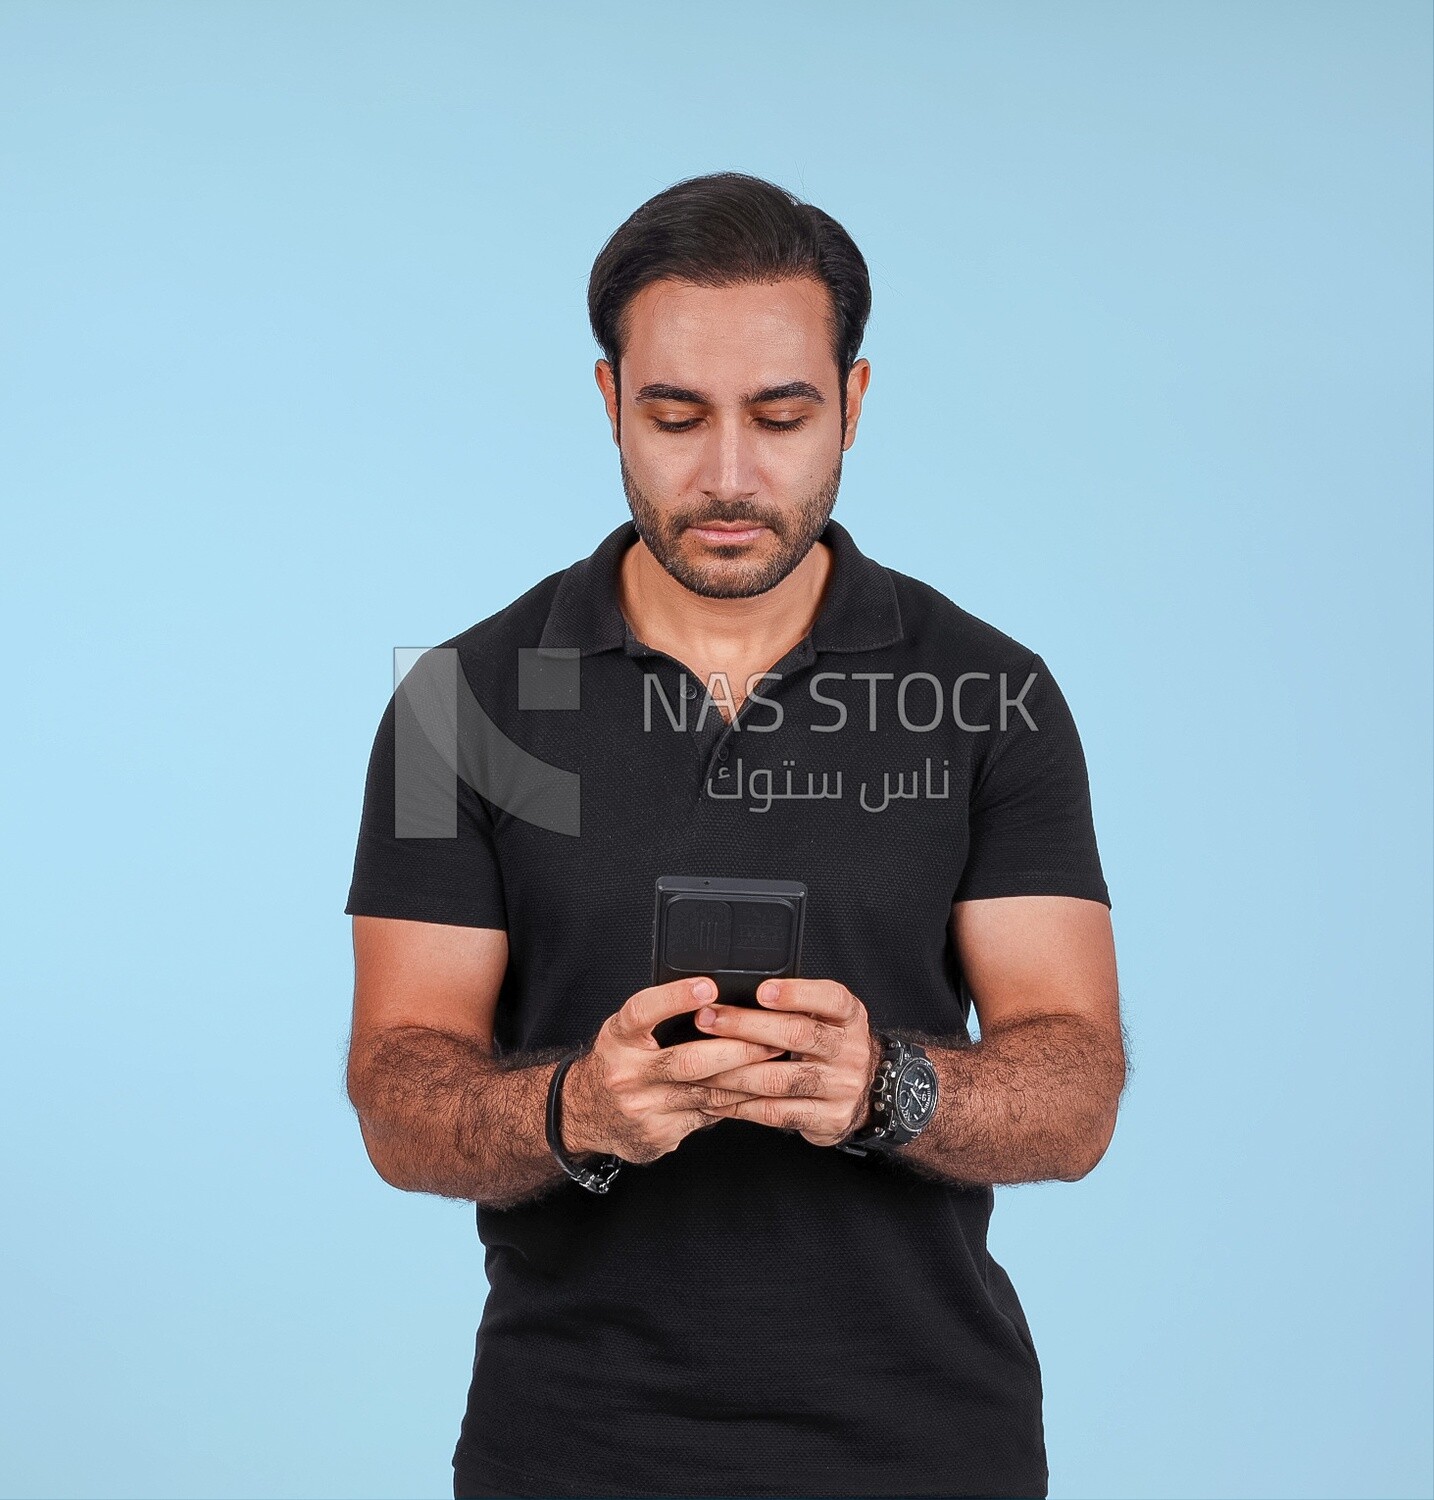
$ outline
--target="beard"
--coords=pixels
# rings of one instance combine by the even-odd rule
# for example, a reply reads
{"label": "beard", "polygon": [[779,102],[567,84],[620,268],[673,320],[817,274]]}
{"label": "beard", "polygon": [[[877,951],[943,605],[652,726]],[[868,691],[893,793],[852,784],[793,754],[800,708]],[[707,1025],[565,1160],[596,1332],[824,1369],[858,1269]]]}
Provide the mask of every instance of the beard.
{"label": "beard", "polygon": [[[842,456],[839,450],[834,466],[811,493],[802,498],[794,513],[764,509],[745,501],[724,509],[705,503],[666,515],[637,484],[620,452],[621,481],[637,532],[655,558],[674,579],[695,594],[710,598],[746,598],[766,593],[787,577],[805,557],[827,524],[836,503],[842,468]],[[734,544],[730,549],[693,541],[684,549],[686,529],[695,525],[741,522],[764,525],[776,542],[776,550],[748,556],[752,543]]]}

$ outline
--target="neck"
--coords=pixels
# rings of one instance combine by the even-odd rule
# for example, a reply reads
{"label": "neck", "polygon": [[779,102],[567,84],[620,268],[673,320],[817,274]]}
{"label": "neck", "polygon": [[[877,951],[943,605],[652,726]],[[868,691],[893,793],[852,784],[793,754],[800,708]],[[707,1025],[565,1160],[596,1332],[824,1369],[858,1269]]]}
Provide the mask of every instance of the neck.
{"label": "neck", "polygon": [[710,598],[694,594],[670,576],[640,538],[625,551],[619,570],[621,607],[635,635],[647,645],[707,672],[737,667],[760,672],[777,661],[809,632],[819,610],[832,567],[830,546],[817,541],[800,563],[777,586],[760,595],[744,598]]}

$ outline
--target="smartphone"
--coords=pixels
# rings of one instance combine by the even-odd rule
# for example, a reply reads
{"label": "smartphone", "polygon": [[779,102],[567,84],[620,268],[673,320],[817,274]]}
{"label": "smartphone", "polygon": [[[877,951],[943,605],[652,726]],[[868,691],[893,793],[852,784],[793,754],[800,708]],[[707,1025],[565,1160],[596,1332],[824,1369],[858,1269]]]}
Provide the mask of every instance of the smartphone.
{"label": "smartphone", "polygon": [[[718,987],[718,1002],[757,1007],[756,989],[767,978],[799,975],[807,890],[801,881],[692,876],[660,876],[656,882],[653,934],[652,984],[667,983],[686,976],[708,975]],[[653,1036],[663,1047],[711,1036],[696,1027],[693,1011],[664,1019],[654,1028]]]}

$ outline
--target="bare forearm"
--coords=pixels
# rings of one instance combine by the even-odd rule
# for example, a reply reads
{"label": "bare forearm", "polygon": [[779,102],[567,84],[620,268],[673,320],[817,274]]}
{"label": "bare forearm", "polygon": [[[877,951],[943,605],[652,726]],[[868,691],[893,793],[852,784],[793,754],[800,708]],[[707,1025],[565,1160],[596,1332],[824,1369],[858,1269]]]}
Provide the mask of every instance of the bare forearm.
{"label": "bare forearm", "polygon": [[994,1184],[1078,1179],[1092,1169],[1109,1144],[1126,1075],[1125,1048],[1110,1033],[1074,1016],[1052,1015],[1021,1019],[999,1028],[972,1046],[949,1047],[903,1030],[902,1037],[923,1043],[940,1079],[937,1111],[918,1139],[894,1154],[921,1174],[947,1181]]}
{"label": "bare forearm", "polygon": [[[571,1049],[557,1048],[497,1058],[472,1039],[420,1027],[402,1027],[381,1034],[352,1076],[350,1088],[371,1158],[386,1182],[399,1188],[504,1207],[538,1197],[566,1179],[546,1142],[546,1094],[557,1061]],[[563,1119],[563,1144],[578,1161],[585,1157],[574,1148],[573,1122]]]}

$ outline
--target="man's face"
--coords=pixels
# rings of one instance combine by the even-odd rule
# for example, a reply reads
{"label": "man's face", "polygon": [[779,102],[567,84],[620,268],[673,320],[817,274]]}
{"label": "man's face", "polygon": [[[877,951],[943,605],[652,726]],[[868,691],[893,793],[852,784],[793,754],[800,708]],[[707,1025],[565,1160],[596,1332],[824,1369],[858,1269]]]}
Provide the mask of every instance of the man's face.
{"label": "man's face", "polygon": [[853,441],[870,369],[865,359],[856,362],[847,383],[847,426],[843,435],[838,370],[832,353],[829,292],[819,281],[795,279],[773,284],[710,288],[666,280],[648,285],[628,306],[628,336],[622,359],[621,412],[608,361],[598,361],[597,372],[619,449],[623,484],[636,528],[649,550],[672,576],[699,596],[736,598],[763,594],[787,576],[807,554],[831,514],[837,497],[843,452]]}

